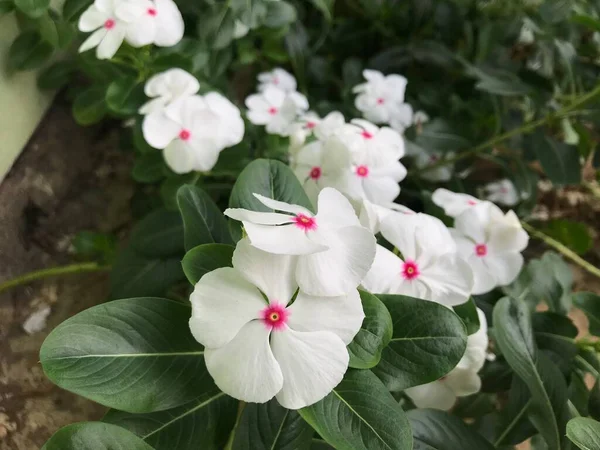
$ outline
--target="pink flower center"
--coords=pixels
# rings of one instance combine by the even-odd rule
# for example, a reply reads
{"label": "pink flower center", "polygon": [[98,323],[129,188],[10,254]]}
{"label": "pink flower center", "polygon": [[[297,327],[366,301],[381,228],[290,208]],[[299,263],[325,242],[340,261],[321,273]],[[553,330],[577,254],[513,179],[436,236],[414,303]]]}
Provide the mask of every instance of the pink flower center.
{"label": "pink flower center", "polygon": [[185,141],[189,140],[191,136],[191,132],[190,131],[186,129],[182,129],[179,134],[179,138],[184,141]]}
{"label": "pink flower center", "polygon": [[157,15],[157,10],[153,8],[148,8],[147,11],[148,15],[153,16],[153,17]]}
{"label": "pink flower center", "polygon": [[477,244],[475,247],[475,252],[477,256],[482,257],[486,255],[488,250],[486,245],[484,244]]}
{"label": "pink flower center", "polygon": [[420,272],[417,263],[413,261],[409,260],[408,260],[404,262],[402,270],[402,275],[405,279],[410,280],[417,278],[420,274]]}
{"label": "pink flower center", "polygon": [[378,98],[377,100],[377,104],[381,105],[385,103],[385,99],[383,98]]}
{"label": "pink flower center", "polygon": [[437,162],[439,160],[439,156],[435,155],[431,155],[429,159],[431,163],[432,162],[433,164],[433,162]]}
{"label": "pink flower center", "polygon": [[502,186],[500,189],[500,192],[503,193],[508,193],[508,189],[506,187]]}
{"label": "pink flower center", "polygon": [[477,202],[473,200],[469,200],[468,199],[467,204],[471,206],[475,206],[477,203]]}
{"label": "pink flower center", "polygon": [[108,29],[109,30],[113,28],[114,28],[115,24],[115,20],[113,19],[107,19],[104,24],[104,28]]}
{"label": "pink flower center", "polygon": [[278,77],[274,77],[273,79],[273,83],[274,85],[278,85],[279,83],[280,82]]}
{"label": "pink flower center", "polygon": [[311,179],[316,180],[317,180],[321,177],[322,173],[322,169],[320,167],[316,166],[311,169],[310,174],[309,174]]}
{"label": "pink flower center", "polygon": [[356,172],[357,176],[362,177],[367,177],[369,173],[369,170],[367,166],[363,165],[356,167]]}
{"label": "pink flower center", "polygon": [[270,305],[261,311],[262,320],[266,327],[270,329],[279,330],[283,329],[286,324],[288,319],[289,313],[286,308],[282,305],[277,303],[271,303]]}
{"label": "pink flower center", "polygon": [[302,229],[305,231],[312,231],[316,230],[317,226],[315,218],[302,214],[297,214],[293,220],[297,227]]}
{"label": "pink flower center", "polygon": [[268,109],[268,113],[271,115],[273,115],[277,114],[278,110],[276,107],[271,107]]}
{"label": "pink flower center", "polygon": [[308,121],[306,124],[306,126],[308,129],[312,129],[316,127],[316,123],[311,121]]}
{"label": "pink flower center", "polygon": [[362,137],[366,139],[371,139],[373,138],[373,134],[367,131],[368,130],[363,130],[361,134]]}

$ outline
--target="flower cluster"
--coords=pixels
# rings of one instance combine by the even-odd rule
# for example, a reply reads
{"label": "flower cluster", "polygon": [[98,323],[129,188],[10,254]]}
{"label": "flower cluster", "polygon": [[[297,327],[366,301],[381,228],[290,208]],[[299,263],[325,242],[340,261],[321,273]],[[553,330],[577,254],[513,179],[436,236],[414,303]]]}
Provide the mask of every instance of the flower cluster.
{"label": "flower cluster", "polygon": [[266,402],[275,396],[282,406],[292,409],[302,408],[321,400],[341,381],[348,367],[349,355],[346,348],[360,329],[364,314],[357,287],[371,266],[375,252],[375,239],[370,231],[362,227],[351,205],[343,195],[333,189],[323,189],[318,198],[318,211],[316,215],[302,206],[285,203],[254,194],[265,206],[277,212],[259,212],[242,209],[227,209],[224,214],[243,223],[247,237],[238,242],[233,258],[233,268],[221,268],[202,276],[191,297],[192,313],[190,328],[196,339],[205,346],[205,359],[208,370],[218,387],[228,395],[249,402]]}
{"label": "flower cluster", "polygon": [[163,47],[172,47],[182,39],[184,32],[184,23],[180,12],[173,0],[96,0],[81,16],[78,25],[80,32],[93,32],[79,48],[80,53],[96,47],[96,54],[98,59],[109,59],[113,57],[124,41],[134,47],[140,47],[152,44]]}
{"label": "flower cluster", "polygon": [[225,97],[214,91],[201,96],[197,94],[200,86],[196,78],[182,69],[174,68],[153,76],[146,82],[145,93],[151,100],[141,107],[140,113],[145,115],[142,128],[144,139],[153,147],[163,150],[166,163],[175,173],[187,173],[193,171],[207,172],[214,167],[222,150],[240,143],[244,135],[244,123],[238,108]]}

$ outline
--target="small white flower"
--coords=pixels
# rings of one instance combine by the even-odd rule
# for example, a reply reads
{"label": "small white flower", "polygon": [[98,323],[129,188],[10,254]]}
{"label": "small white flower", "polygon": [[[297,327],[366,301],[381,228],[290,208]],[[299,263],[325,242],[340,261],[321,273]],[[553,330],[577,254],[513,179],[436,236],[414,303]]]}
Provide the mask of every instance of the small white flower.
{"label": "small white flower", "polygon": [[421,110],[420,110],[416,112],[415,113],[413,117],[413,125],[419,126],[424,124],[430,121],[430,118],[427,113]]}
{"label": "small white flower", "polygon": [[515,206],[519,201],[519,195],[513,183],[509,179],[504,179],[499,181],[487,184],[484,188],[487,194],[486,200],[508,206]]}
{"label": "small white flower", "polygon": [[155,75],[148,80],[145,85],[145,94],[152,99],[146,103],[140,108],[139,113],[144,115],[154,112],[158,112],[179,101],[195,94],[199,91],[200,85],[198,81],[194,76],[182,69],[178,68],[173,68]]}
{"label": "small white flower", "polygon": [[[424,179],[435,182],[445,182],[451,179],[453,172],[453,164],[444,164],[423,172],[419,175]],[[415,164],[419,169],[423,169],[439,162],[444,156],[441,152],[433,151],[426,152],[421,152],[415,155]],[[452,157],[454,153],[448,152],[445,157]]]}
{"label": "small white flower", "polygon": [[236,20],[234,24],[234,28],[233,35],[234,39],[239,39],[247,35],[250,29],[248,26],[241,21],[240,20]]}
{"label": "small white flower", "polygon": [[368,290],[373,293],[400,294],[435,302],[448,306],[461,304],[468,300],[473,284],[473,275],[468,265],[456,254],[456,246],[449,231],[439,219],[425,214],[393,214],[385,218],[381,224],[381,234],[400,251],[401,257],[378,244],[374,263],[362,284]]}
{"label": "small white flower", "polygon": [[259,85],[257,90],[262,91],[269,87],[274,87],[287,93],[295,92],[297,88],[297,82],[293,75],[281,68],[276,68],[269,72],[260,73],[258,76]]}
{"label": "small white flower", "polygon": [[245,103],[248,109],[247,117],[254,125],[265,125],[267,133],[283,136],[287,136],[293,131],[292,126],[299,114],[308,109],[308,103],[306,99],[303,95],[296,92],[288,93],[272,86],[266,86],[262,92],[251,95],[246,99]]}
{"label": "small white flower", "polygon": [[472,335],[468,336],[467,343],[467,348],[464,356],[455,368],[445,376],[433,382],[406,389],[405,392],[418,408],[432,408],[444,410],[451,409],[458,397],[468,396],[479,392],[481,388],[481,380],[478,373],[485,363],[488,344],[487,323],[485,316],[479,308],[478,313],[480,324],[480,329]]}
{"label": "small white flower", "polygon": [[394,74],[385,76],[380,72],[368,69],[363,71],[363,75],[367,82],[356,86],[352,91],[358,94],[355,100],[356,108],[361,111],[366,119],[375,123],[390,123],[394,121],[401,123],[407,120],[408,126],[412,121],[412,108],[408,105],[404,103],[404,98],[407,81],[404,77]]}
{"label": "small white flower", "polygon": [[405,155],[405,147],[403,138],[398,132],[388,127],[378,127],[368,121],[360,119],[353,119],[350,124],[344,125],[342,129],[337,132],[344,141],[355,154],[370,154],[371,157],[382,161],[397,160],[401,158]]}
{"label": "small white flower", "polygon": [[361,225],[349,201],[335,189],[325,187],[318,196],[318,214],[314,215],[304,207],[274,200],[257,194],[253,194],[267,207],[280,212],[258,212],[241,209],[226,209],[225,215],[243,222],[244,228],[253,246],[265,251],[277,254],[299,255],[296,271],[296,279],[301,290],[311,295],[332,296],[342,295],[357,287],[371,266],[375,252],[375,239],[372,233]]}
{"label": "small white flower", "polygon": [[455,219],[454,229],[451,230],[460,255],[464,258],[473,270],[475,283],[473,289],[473,294],[482,294],[490,291],[497,286],[504,286],[510,284],[520,272],[524,262],[521,253],[527,246],[529,238],[513,211],[509,211],[506,216],[497,206],[489,202],[483,202],[465,211]]}
{"label": "small white flower", "polygon": [[120,5],[117,11],[119,17],[130,24],[127,28],[125,40],[134,47],[140,47],[152,44],[162,47],[170,47],[175,45],[183,38],[184,32],[184,22],[181,14],[177,6],[173,0],[128,0]]}
{"label": "small white flower", "polygon": [[[298,257],[270,254],[253,247],[246,238],[238,242],[233,258],[233,268],[219,268],[203,276],[197,284],[191,296],[192,316],[189,323],[192,334],[205,348],[204,356],[207,368],[219,388],[228,395],[247,402],[265,403],[275,396],[281,405],[290,409],[303,408],[324,398],[342,379],[349,363],[349,355],[346,348],[360,329],[364,316],[360,296],[355,288],[344,295],[333,297],[316,297],[299,290],[294,278]],[[296,292],[295,300],[289,305]]]}
{"label": "small white flower", "polygon": [[522,44],[529,45],[534,43],[535,41],[535,37],[533,29],[526,23],[524,23],[521,28],[518,39],[518,42]]}
{"label": "small white flower", "polygon": [[79,48],[79,52],[84,52],[97,46],[96,55],[98,59],[109,59],[113,57],[123,42],[127,31],[128,23],[118,17],[117,12],[119,5],[123,4],[123,0],[96,0],[81,16],[78,23],[79,30],[83,32],[93,32],[83,43]]}
{"label": "small white flower", "polygon": [[244,123],[238,108],[227,99],[218,93],[210,93],[203,96],[194,95],[186,98],[167,109],[146,115],[143,122],[142,129],[145,140],[152,146],[158,149],[164,149],[164,156],[167,163],[172,170],[177,173],[186,173],[192,171],[209,171],[216,163],[220,152],[226,148],[238,144],[242,140],[244,133]]}
{"label": "small white flower", "polygon": [[446,215],[454,218],[458,216],[468,209],[481,203],[482,201],[470,195],[461,193],[456,193],[443,188],[437,188],[432,195],[432,200],[435,204],[443,209]]}

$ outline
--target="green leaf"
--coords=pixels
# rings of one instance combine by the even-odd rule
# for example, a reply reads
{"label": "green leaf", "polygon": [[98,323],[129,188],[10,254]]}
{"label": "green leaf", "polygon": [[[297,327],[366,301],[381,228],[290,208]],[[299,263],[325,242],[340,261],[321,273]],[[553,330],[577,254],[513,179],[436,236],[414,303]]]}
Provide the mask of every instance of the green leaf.
{"label": "green leaf", "polygon": [[130,116],[135,115],[146,100],[144,89],[144,84],[139,82],[135,77],[125,77],[113,81],[108,87],[105,98],[108,109],[113,112],[121,116]]}
{"label": "green leaf", "polygon": [[590,16],[582,15],[574,15],[570,17],[570,21],[577,24],[582,25],[591,29],[597,32],[600,32],[600,20],[597,19]]}
{"label": "green leaf", "polygon": [[46,12],[50,5],[50,0],[14,0],[14,3],[17,9],[32,18],[39,18],[43,16]]}
{"label": "green leaf", "polygon": [[498,302],[494,309],[493,319],[496,342],[506,360],[520,378],[524,381],[532,395],[532,400],[529,410],[530,420],[542,435],[550,450],[560,450],[563,446],[562,438],[568,417],[567,404],[567,389],[565,381],[557,367],[538,351],[534,341],[530,312],[524,302],[505,297]]}
{"label": "green leaf", "polygon": [[333,15],[333,11],[335,3],[335,0],[311,0],[312,4],[318,9],[322,12],[327,21],[331,22]]}
{"label": "green leaf", "polygon": [[340,384],[325,398],[313,405],[299,410],[300,415],[318,432],[321,437],[338,450],[412,450],[412,439],[410,427],[404,411],[374,374],[368,370],[356,370],[350,369]]}
{"label": "green leaf", "polygon": [[72,242],[76,254],[87,258],[91,258],[105,262],[112,262],[116,253],[117,243],[116,235],[103,233],[86,231],[77,233]]}
{"label": "green leaf", "polygon": [[467,337],[465,327],[459,317],[451,310],[437,303],[400,295],[377,295],[390,312],[393,323],[393,335],[389,344],[383,351],[380,363],[373,370],[390,391],[401,391],[407,388],[424,384],[438,379],[452,370],[463,356],[466,348]]}
{"label": "green leaf", "polygon": [[600,336],[600,296],[590,292],[579,292],[572,295],[574,306],[575,306],[583,311],[587,317],[589,322],[589,329],[590,333],[596,336]]}
{"label": "green leaf", "polygon": [[368,369],[374,367],[379,363],[383,349],[388,345],[393,333],[392,320],[390,314],[384,304],[375,296],[365,291],[359,291],[361,297],[365,318],[358,333],[353,340],[348,346],[348,350],[350,355],[350,367],[360,369]]}
{"label": "green leaf", "polygon": [[245,406],[236,430],[232,450],[306,450],[310,448],[313,432],[312,428],[305,422],[297,411],[289,410],[279,405],[277,401],[274,399],[266,403],[261,404],[249,403]]}
{"label": "green leaf", "polygon": [[592,419],[583,417],[578,417],[569,421],[567,425],[567,437],[581,449],[584,450],[596,450],[600,448],[600,423]]}
{"label": "green leaf", "polygon": [[428,150],[437,150],[447,152],[456,151],[468,147],[469,141],[462,137],[456,134],[456,128],[442,119],[435,119],[423,125],[422,131],[415,140],[416,145]]}
{"label": "green leaf", "polygon": [[168,57],[175,56],[189,60],[191,64],[190,72],[195,74],[206,66],[209,60],[209,51],[206,46],[196,39],[185,37],[175,46],[155,49],[157,57],[154,61],[155,70],[159,71],[168,69],[161,67],[161,64],[166,62]]}
{"label": "green leaf", "polygon": [[578,333],[577,327],[573,323],[570,318],[561,314],[546,311],[544,312],[537,312],[532,315],[532,324],[533,328],[536,333],[542,333],[553,334],[574,339]]}
{"label": "green leaf", "polygon": [[180,187],[177,193],[177,203],[183,220],[185,232],[185,248],[189,250],[201,244],[214,243],[233,244],[229,230],[227,221],[225,217],[218,207],[207,193],[199,187],[191,185],[185,185]]}
{"label": "green leaf", "polygon": [[507,403],[499,413],[494,442],[496,446],[503,445],[516,445],[524,441],[529,438],[537,432],[529,420],[527,414],[531,401],[531,395],[527,386],[518,376],[513,375]]}
{"label": "green leaf", "polygon": [[57,431],[46,443],[43,448],[45,450],[97,450],[101,449],[112,450],[153,450],[152,447],[130,432],[118,426],[99,422],[81,422],[66,426]]}
{"label": "green leaf", "polygon": [[65,20],[70,22],[74,22],[78,20],[80,16],[93,2],[93,0],[66,0],[63,6],[62,15]]}
{"label": "green leaf", "polygon": [[200,17],[198,24],[198,29],[203,42],[205,44],[216,50],[223,49],[230,45],[234,38],[235,20],[233,12],[227,2],[222,5],[215,5],[211,8],[205,9]]}
{"label": "green leaf", "polygon": [[204,363],[204,348],[191,336],[188,323],[191,312],[190,305],[161,298],[135,298],[113,301],[90,308],[68,319],[53,330],[43,343],[40,352],[40,360],[47,377],[60,387],[109,407],[133,413],[142,413],[159,411],[177,407],[216,389]]}
{"label": "green leaf", "polygon": [[107,111],[105,97],[106,87],[96,85],[88,88],[77,95],[72,106],[73,115],[77,123],[84,126],[98,123],[105,115]]}
{"label": "green leaf", "polygon": [[165,177],[165,164],[163,158],[162,152],[158,151],[151,151],[153,152],[144,153],[136,159],[132,172],[132,176],[134,180],[140,183],[155,183],[161,180]]}
{"label": "green leaf", "polygon": [[462,420],[443,411],[428,409],[416,409],[408,412],[407,415],[412,429],[414,440],[413,450],[493,450],[495,447],[479,434],[475,431],[467,426]]}
{"label": "green leaf", "polygon": [[546,234],[560,242],[568,247],[572,250],[581,255],[585,254],[593,246],[593,241],[588,228],[584,223],[560,219],[550,221],[542,231]]}
{"label": "green leaf", "polygon": [[531,148],[539,161],[545,173],[552,182],[557,186],[574,184],[581,184],[581,166],[579,153],[576,147],[555,140],[538,131],[532,135],[530,141]]}
{"label": "green leaf", "polygon": [[11,12],[15,9],[15,6],[13,0],[0,0],[0,14],[7,14]]}
{"label": "green leaf", "polygon": [[133,250],[138,254],[143,256],[163,258],[176,256],[184,254],[184,247],[183,243],[184,233],[183,223],[180,215],[176,212],[169,211],[165,209],[158,209],[149,214],[136,224],[131,233],[130,243]]}
{"label": "green leaf", "polygon": [[267,12],[263,24],[269,28],[279,28],[291,24],[297,20],[297,15],[296,8],[291,4],[284,0],[273,2],[267,2]]}
{"label": "green leaf", "polygon": [[59,89],[66,85],[69,81],[76,68],[72,61],[57,61],[41,72],[36,83],[40,89],[50,90]]}
{"label": "green leaf", "polygon": [[223,449],[235,422],[238,405],[238,401],[227,396],[221,392],[215,391],[202,396],[187,404],[170,410],[146,414],[135,414],[111,409],[101,421],[123,427],[138,436],[151,445],[154,450],[175,450],[174,443],[176,443],[176,450],[197,450],[200,443],[202,450],[218,450]]}
{"label": "green leaf", "polygon": [[117,255],[110,277],[111,293],[110,298],[123,298],[141,296],[158,296],[165,295],[169,288],[175,284],[186,280],[182,269],[180,257],[160,258],[153,258],[140,255],[132,249],[126,249]]}
{"label": "green leaf", "polygon": [[479,315],[478,314],[477,307],[473,298],[471,298],[463,304],[459,305],[453,307],[454,312],[459,316],[465,325],[468,335],[472,335],[478,331],[480,327]]}
{"label": "green leaf", "polygon": [[182,261],[183,270],[187,278],[192,285],[196,284],[204,274],[221,267],[232,267],[232,259],[235,248],[231,245],[223,244],[217,244],[213,243],[200,245],[192,249],[186,253]]}
{"label": "green leaf", "polygon": [[50,43],[43,39],[38,31],[29,30],[22,33],[14,40],[10,47],[7,60],[7,66],[10,71],[20,70],[21,71],[32,70],[40,67],[49,59],[53,52],[53,47]]}
{"label": "green leaf", "polygon": [[241,172],[234,185],[231,194],[229,204],[230,208],[243,208],[255,211],[261,211],[272,212],[273,210],[262,204],[253,194],[257,193],[272,199],[292,204],[296,204],[313,210],[311,203],[297,178],[291,169],[281,161],[262,159],[257,159],[251,163]]}

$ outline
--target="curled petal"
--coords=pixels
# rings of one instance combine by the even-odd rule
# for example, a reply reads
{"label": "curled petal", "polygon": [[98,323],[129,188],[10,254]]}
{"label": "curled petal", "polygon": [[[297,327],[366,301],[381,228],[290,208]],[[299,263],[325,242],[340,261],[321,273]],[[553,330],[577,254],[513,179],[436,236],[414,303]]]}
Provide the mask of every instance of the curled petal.
{"label": "curled petal", "polygon": [[352,206],[345,196],[338,191],[332,188],[324,188],[320,193],[318,197],[318,213],[316,217],[317,223],[319,227],[325,227],[329,229],[337,229],[350,226],[360,226],[360,222]]}
{"label": "curled petal", "polygon": [[443,410],[450,410],[456,401],[457,398],[452,389],[447,384],[437,379],[436,381],[426,384],[406,389],[405,392],[411,399],[417,408],[431,408]]}

